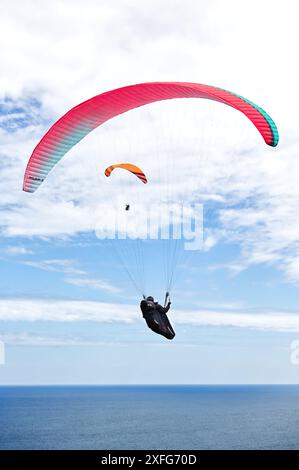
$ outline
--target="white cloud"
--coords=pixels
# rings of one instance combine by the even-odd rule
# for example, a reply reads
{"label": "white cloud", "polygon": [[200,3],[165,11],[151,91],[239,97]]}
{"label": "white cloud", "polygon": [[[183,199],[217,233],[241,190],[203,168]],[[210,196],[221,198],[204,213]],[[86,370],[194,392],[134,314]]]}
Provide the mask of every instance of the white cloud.
{"label": "white cloud", "polygon": [[51,259],[47,260],[43,260],[37,261],[31,260],[27,261],[23,261],[22,264],[40,269],[47,271],[58,272],[62,272],[67,274],[80,275],[87,273],[83,270],[75,267],[75,261],[68,259]]}
{"label": "white cloud", "polygon": [[46,347],[85,346],[96,346],[118,344],[105,341],[99,341],[84,339],[72,336],[44,336],[36,334],[31,334],[24,332],[23,333],[11,334],[0,334],[0,341],[4,342],[6,345],[10,344],[20,346],[39,346]]}
{"label": "white cloud", "polygon": [[[20,299],[0,299],[0,321],[21,321],[34,322],[38,321],[69,322],[87,321],[92,322],[110,322],[131,323],[137,321],[143,321],[138,305],[132,305],[98,302],[94,301],[64,300]],[[177,325],[228,327],[246,328],[270,331],[299,332],[299,314],[281,311],[258,312],[235,310],[197,309],[195,310],[173,310],[170,315],[171,320]]]}
{"label": "white cloud", "polygon": [[89,301],[46,300],[32,299],[18,299],[12,300],[8,299],[0,301],[0,320],[11,321],[56,321],[71,322],[75,321],[124,322],[131,322],[140,317],[138,310],[138,306],[133,306]]}
{"label": "white cloud", "polygon": [[33,250],[30,249],[24,246],[18,245],[14,246],[9,246],[4,249],[3,252],[8,255],[14,255],[12,256],[19,255],[30,255],[34,253]]}
{"label": "white cloud", "polygon": [[122,292],[122,289],[118,288],[110,283],[102,279],[97,279],[86,277],[88,273],[80,268],[76,267],[76,263],[75,260],[69,259],[51,259],[47,260],[30,260],[22,261],[23,266],[24,265],[51,272],[57,272],[65,274],[64,282],[78,287],[82,287],[86,288],[99,290],[107,293],[114,294]]}
{"label": "white cloud", "polygon": [[261,330],[266,330],[286,332],[299,332],[299,317],[297,313],[279,312],[259,312],[255,313],[249,312],[236,312],[230,313],[226,311],[187,311],[185,312],[177,312],[174,316],[176,322],[179,323],[197,326],[231,327],[245,328]]}
{"label": "white cloud", "polygon": [[[150,176],[153,190],[144,196],[136,185],[126,192],[126,199],[143,199],[146,204],[154,202],[160,195],[171,159],[175,159],[176,167],[170,191],[174,198],[197,196],[208,203],[217,200],[221,209],[218,229],[209,232],[205,247],[210,250],[219,240],[240,243],[243,256],[232,265],[236,271],[258,263],[270,263],[281,268],[291,280],[299,281],[299,225],[297,215],[299,199],[298,176],[299,172],[297,118],[299,98],[295,92],[299,77],[297,60],[298,28],[298,8],[296,2],[252,1],[245,4],[234,0],[209,2],[188,0],[184,2],[133,1],[103,2],[78,0],[61,4],[58,0],[46,3],[36,12],[36,2],[28,0],[25,11],[21,0],[3,1],[0,22],[1,63],[0,88],[2,96],[10,97],[0,121],[0,149],[1,163],[0,196],[2,233],[8,236],[61,236],[93,231],[96,224],[95,216],[98,202],[116,200],[119,180],[104,181],[103,169],[117,158],[127,158],[141,164]],[[264,107],[277,122],[282,137],[278,150],[266,149],[251,125],[234,111],[213,103],[197,103],[195,108],[191,103],[166,103],[121,116],[97,131],[69,153],[35,195],[21,193],[23,172],[30,153],[51,122],[75,104],[105,90],[131,83],[152,80],[182,80],[214,84],[239,92]],[[52,264],[34,264],[49,270],[60,270]],[[16,117],[29,122],[17,128]],[[247,200],[249,208],[240,207]]]}
{"label": "white cloud", "polygon": [[100,279],[82,278],[77,278],[71,277],[65,279],[65,282],[72,285],[79,287],[89,288],[102,291],[109,293],[120,293],[122,290],[114,286],[106,281]]}

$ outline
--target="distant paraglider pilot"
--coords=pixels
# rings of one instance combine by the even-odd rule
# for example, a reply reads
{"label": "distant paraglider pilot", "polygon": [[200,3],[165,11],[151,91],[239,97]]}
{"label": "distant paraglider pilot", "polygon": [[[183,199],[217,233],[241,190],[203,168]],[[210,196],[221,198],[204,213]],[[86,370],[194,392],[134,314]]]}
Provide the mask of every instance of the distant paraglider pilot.
{"label": "distant paraglider pilot", "polygon": [[[149,328],[156,333],[161,335],[170,340],[174,339],[175,333],[172,327],[166,314],[169,310],[171,304],[170,299],[165,307],[161,306],[158,302],[155,302],[153,297],[149,296],[141,301],[140,306],[143,316]],[[169,299],[168,294],[167,297]]]}

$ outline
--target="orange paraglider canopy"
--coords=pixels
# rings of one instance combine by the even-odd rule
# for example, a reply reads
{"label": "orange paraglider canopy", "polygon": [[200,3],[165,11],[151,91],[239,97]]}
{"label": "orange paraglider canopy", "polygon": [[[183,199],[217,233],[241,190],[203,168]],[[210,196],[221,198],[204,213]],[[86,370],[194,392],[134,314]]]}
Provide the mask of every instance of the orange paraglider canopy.
{"label": "orange paraglider canopy", "polygon": [[140,168],[132,164],[128,163],[118,163],[120,164],[115,164],[110,166],[106,168],[105,173],[106,176],[109,177],[114,169],[117,168],[121,168],[126,170],[134,174],[145,184],[147,183],[147,179],[145,175]]}

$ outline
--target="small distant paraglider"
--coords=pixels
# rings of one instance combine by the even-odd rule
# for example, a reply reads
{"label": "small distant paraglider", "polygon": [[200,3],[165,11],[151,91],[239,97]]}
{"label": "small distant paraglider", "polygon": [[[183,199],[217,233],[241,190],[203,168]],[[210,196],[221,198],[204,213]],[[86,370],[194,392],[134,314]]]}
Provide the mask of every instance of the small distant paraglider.
{"label": "small distant paraglider", "polygon": [[[112,165],[106,168],[105,173],[106,177],[110,177],[111,174],[114,169],[119,168],[126,170],[135,175],[145,184],[147,184],[147,179],[143,171],[138,167],[132,164],[128,163],[121,163],[113,165]],[[125,211],[129,211],[130,209],[130,204],[126,204],[125,207]]]}

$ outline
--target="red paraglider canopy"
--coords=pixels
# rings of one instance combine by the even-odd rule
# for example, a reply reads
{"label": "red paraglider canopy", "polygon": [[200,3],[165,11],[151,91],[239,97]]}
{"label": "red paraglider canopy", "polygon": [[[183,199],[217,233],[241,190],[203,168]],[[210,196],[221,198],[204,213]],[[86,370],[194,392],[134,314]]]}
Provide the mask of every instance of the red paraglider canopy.
{"label": "red paraglider canopy", "polygon": [[256,105],[244,98],[231,92],[215,87],[201,84],[178,82],[154,82],[128,86],[103,93],[92,98],[78,105],[70,110],[51,127],[35,148],[28,162],[24,177],[23,190],[29,192],[34,192],[44,180],[50,171],[67,152],[90,132],[111,118],[135,108],[158,101],[179,98],[202,98],[214,100],[230,106],[246,115],[256,127],[268,145],[276,146],[278,142],[278,132],[274,122],[266,112]]}

